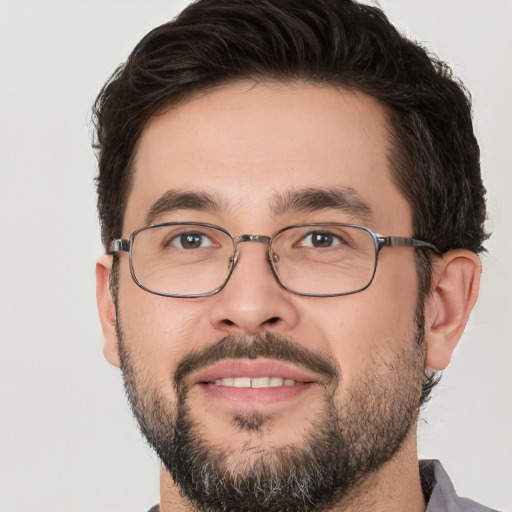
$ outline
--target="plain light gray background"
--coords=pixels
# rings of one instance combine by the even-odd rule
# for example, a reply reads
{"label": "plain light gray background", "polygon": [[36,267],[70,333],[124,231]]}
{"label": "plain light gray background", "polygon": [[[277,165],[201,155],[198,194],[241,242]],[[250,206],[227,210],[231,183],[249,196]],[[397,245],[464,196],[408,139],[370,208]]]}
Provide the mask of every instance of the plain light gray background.
{"label": "plain light gray background", "polygon": [[[143,512],[158,500],[158,464],[139,434],[124,399],[119,373],[103,360],[101,333],[95,306],[94,262],[101,251],[94,193],[95,158],[90,148],[90,107],[103,82],[149,29],[172,18],[187,2],[174,0],[94,0],[88,1],[56,0],[0,0],[0,317],[0,512],[34,511],[39,512]],[[455,356],[420,424],[420,456],[441,458],[460,493],[502,510],[512,511],[512,435],[511,337],[512,293],[511,121],[512,117],[512,0],[381,0],[385,11],[409,36],[425,42],[454,67],[473,93],[476,130],[481,143],[483,171],[489,194],[489,253],[483,257],[484,275],[480,301]]]}

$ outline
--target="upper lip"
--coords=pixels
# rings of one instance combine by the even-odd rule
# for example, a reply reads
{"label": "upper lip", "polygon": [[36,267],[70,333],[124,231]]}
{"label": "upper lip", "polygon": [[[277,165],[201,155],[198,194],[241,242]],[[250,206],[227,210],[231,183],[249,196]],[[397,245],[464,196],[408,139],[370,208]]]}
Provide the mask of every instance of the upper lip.
{"label": "upper lip", "polygon": [[301,368],[298,368],[289,363],[285,363],[280,361],[260,359],[230,359],[220,361],[195,372],[191,377],[192,384],[197,384],[210,382],[229,377],[248,377],[252,378],[261,377],[279,377],[285,379],[290,379],[299,382],[313,382],[318,381],[318,376],[311,372]]}

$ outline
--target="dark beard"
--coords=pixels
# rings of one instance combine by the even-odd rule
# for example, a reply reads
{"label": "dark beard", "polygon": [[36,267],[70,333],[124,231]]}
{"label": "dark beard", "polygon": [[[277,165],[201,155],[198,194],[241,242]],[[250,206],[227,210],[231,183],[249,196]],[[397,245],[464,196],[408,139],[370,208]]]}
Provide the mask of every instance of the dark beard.
{"label": "dark beard", "polygon": [[[372,367],[380,372],[370,371],[362,376],[340,408],[335,399],[341,379],[338,369],[334,363],[286,338],[273,334],[260,335],[253,338],[226,337],[200,353],[191,353],[181,361],[174,377],[177,397],[175,408],[163,398],[149,377],[142,375],[127,352],[120,325],[118,329],[123,374],[127,395],[142,432],[152,446],[184,496],[201,512],[298,512],[323,511],[340,502],[365,479],[391,459],[401,446],[415,421],[420,404],[421,388],[424,375],[424,336],[423,315],[418,315],[414,340],[390,364]],[[308,428],[302,444],[264,450],[257,442],[259,429],[267,419],[264,414],[241,415],[231,420],[236,429],[255,432],[252,441],[235,453],[217,448],[203,436],[201,426],[192,420],[183,379],[193,370],[227,357],[232,358],[252,358],[263,357],[295,362],[328,376],[331,383],[325,389],[323,414]]]}

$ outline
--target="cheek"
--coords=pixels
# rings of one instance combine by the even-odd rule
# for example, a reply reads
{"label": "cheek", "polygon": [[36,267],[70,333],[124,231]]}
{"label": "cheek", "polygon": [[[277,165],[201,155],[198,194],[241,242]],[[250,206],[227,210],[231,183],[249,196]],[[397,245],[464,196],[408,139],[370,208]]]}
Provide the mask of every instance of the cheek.
{"label": "cheek", "polygon": [[368,300],[372,307],[371,315],[373,324],[378,326],[385,338],[399,337],[399,334],[414,328],[418,297],[418,279],[413,250],[405,248],[394,248],[388,250],[384,249],[381,254],[374,281],[368,290]]}
{"label": "cheek", "polygon": [[152,373],[163,375],[172,375],[176,366],[184,353],[196,347],[199,343],[198,333],[203,331],[201,323],[204,316],[200,301],[193,304],[190,301],[159,296],[147,292],[138,287],[131,277],[128,271],[120,271],[119,302],[118,313],[124,336],[124,340],[127,350],[137,354],[138,361]]}
{"label": "cheek", "polygon": [[319,304],[315,312],[311,307],[309,315],[314,318],[329,346],[325,348],[333,355],[340,366],[343,378],[347,382],[357,380],[359,376],[370,368],[378,373],[380,368],[385,371],[386,363],[392,361],[403,348],[413,342],[416,324],[415,320],[418,294],[416,270],[412,256],[396,259],[395,265],[391,265],[392,261],[387,261],[378,269],[374,281],[369,288],[357,294],[331,299]]}

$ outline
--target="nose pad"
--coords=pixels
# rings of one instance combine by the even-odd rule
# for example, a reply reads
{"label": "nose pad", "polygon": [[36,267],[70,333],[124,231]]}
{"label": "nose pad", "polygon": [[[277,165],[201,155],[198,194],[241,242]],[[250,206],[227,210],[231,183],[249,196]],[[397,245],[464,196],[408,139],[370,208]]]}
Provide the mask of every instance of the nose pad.
{"label": "nose pad", "polygon": [[234,269],[239,259],[239,252],[237,249],[230,258],[228,262],[228,268]]}

